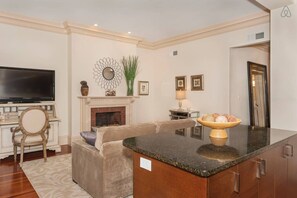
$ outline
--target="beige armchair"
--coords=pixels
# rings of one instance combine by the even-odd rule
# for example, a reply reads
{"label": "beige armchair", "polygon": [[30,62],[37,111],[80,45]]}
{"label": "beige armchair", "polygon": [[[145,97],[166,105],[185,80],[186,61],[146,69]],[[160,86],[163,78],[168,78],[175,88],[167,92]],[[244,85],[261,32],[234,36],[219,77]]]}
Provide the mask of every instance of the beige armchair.
{"label": "beige armchair", "polygon": [[157,133],[171,132],[183,128],[194,127],[196,123],[190,119],[183,119],[179,120],[162,121],[153,123],[144,123],[132,125],[112,126],[97,128],[97,136],[95,146],[88,144],[83,140],[79,139],[72,142],[72,179],[76,183],[90,194],[93,198],[113,198],[126,197],[133,193],[133,168],[132,151],[126,147],[123,146],[123,140],[126,138]]}
{"label": "beige armchair", "polygon": [[[17,153],[17,147],[21,147],[20,156],[21,154],[20,161],[20,166],[22,167],[24,151],[24,147],[29,146],[33,146],[42,145],[43,149],[44,161],[48,160],[47,159],[46,146],[48,139],[48,134],[50,125],[49,124],[49,119],[48,115],[46,111],[40,107],[30,107],[22,112],[19,118],[19,126],[11,129],[12,135],[12,139],[14,150],[14,160],[16,163]],[[21,132],[21,135],[16,133]]]}

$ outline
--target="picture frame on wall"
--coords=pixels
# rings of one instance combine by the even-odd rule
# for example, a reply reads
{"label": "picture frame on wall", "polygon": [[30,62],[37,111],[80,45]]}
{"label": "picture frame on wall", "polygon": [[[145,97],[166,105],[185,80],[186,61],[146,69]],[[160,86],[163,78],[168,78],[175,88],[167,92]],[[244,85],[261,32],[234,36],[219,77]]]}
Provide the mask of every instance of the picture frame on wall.
{"label": "picture frame on wall", "polygon": [[186,76],[176,76],[175,79],[176,83],[175,81],[176,87],[177,92],[179,90],[186,90]]}
{"label": "picture frame on wall", "polygon": [[138,94],[141,95],[149,95],[149,82],[147,81],[138,81]]}
{"label": "picture frame on wall", "polygon": [[204,139],[203,134],[203,130],[202,126],[194,126],[196,127],[192,127],[191,130],[191,137],[194,138],[201,140],[202,140]]}
{"label": "picture frame on wall", "polygon": [[185,130],[187,129],[184,128],[182,129],[177,129],[175,132],[175,134],[183,136],[186,136],[186,131]]}
{"label": "picture frame on wall", "polygon": [[203,74],[199,75],[192,75],[191,78],[191,90],[194,91],[203,91],[204,89],[204,78]]}

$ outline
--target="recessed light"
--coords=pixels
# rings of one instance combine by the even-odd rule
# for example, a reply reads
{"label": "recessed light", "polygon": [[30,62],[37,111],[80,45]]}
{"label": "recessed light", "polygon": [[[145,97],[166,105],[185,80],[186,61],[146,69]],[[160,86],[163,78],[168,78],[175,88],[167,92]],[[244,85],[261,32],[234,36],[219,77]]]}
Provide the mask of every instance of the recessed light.
{"label": "recessed light", "polygon": [[96,27],[99,25],[97,24],[92,25]]}
{"label": "recessed light", "polygon": [[129,31],[128,34],[129,34],[133,33]]}

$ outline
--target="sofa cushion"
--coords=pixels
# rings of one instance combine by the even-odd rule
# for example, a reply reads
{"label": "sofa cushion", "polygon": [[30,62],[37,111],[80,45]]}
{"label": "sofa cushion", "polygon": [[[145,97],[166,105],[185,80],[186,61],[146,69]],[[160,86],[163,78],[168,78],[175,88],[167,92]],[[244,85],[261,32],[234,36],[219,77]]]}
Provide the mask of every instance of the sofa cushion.
{"label": "sofa cushion", "polygon": [[167,132],[171,132],[176,130],[179,129],[194,127],[196,124],[196,122],[194,120],[190,119],[180,119],[178,120],[162,121],[156,122],[157,127],[156,132],[158,133]]}
{"label": "sofa cushion", "polygon": [[96,137],[96,135],[97,137],[96,132],[88,131],[83,131],[81,132],[80,133],[81,137],[89,144],[93,146],[95,146]]}
{"label": "sofa cushion", "polygon": [[99,151],[103,143],[114,141],[122,140],[126,138],[134,137],[148,134],[155,133],[156,131],[156,125],[153,123],[144,123],[140,124],[132,125],[112,126],[104,127],[97,128],[97,138],[95,144],[95,146]]}

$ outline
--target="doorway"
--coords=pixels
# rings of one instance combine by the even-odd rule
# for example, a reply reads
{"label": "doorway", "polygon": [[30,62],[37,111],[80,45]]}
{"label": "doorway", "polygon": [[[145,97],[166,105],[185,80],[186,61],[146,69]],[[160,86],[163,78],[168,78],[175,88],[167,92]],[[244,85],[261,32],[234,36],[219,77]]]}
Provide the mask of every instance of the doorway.
{"label": "doorway", "polygon": [[[252,122],[250,112],[249,87],[248,72],[247,63],[251,62],[266,66],[267,78],[267,89],[268,95],[265,101],[270,101],[270,65],[270,45],[268,41],[263,43],[253,44],[251,45],[234,47],[230,48],[230,52],[229,89],[229,112],[242,120],[241,124],[248,125],[252,125],[257,126]],[[271,126],[269,120],[266,126]],[[266,109],[268,110],[267,114],[269,117],[269,108]],[[270,102],[267,102],[268,106],[270,105]]]}
{"label": "doorway", "polygon": [[250,120],[250,126],[265,127],[270,127],[270,120],[269,107],[267,77],[267,66],[256,63],[255,63],[248,61],[247,64],[248,75],[249,97]]}

